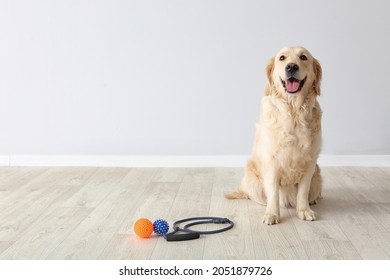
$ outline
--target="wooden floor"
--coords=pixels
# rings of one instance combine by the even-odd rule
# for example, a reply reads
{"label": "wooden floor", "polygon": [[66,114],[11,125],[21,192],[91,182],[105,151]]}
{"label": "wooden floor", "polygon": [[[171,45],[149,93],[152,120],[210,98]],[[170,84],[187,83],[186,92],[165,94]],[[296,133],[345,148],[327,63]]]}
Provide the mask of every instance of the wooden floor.
{"label": "wooden floor", "polygon": [[[298,220],[293,209],[282,209],[280,225],[268,226],[261,224],[265,207],[248,200],[227,201],[222,195],[238,186],[243,174],[243,168],[200,168],[196,169],[146,168],[32,168],[0,167],[0,259],[215,259],[390,259],[390,168],[322,168],[324,183],[323,199],[313,209],[317,214],[317,221],[307,222]],[[215,235],[203,236],[197,240],[182,242],[167,242],[160,236],[142,240],[133,234],[133,224],[139,217],[146,217],[153,221],[162,217],[170,223],[183,218],[208,215],[227,217],[236,223],[232,230]]]}

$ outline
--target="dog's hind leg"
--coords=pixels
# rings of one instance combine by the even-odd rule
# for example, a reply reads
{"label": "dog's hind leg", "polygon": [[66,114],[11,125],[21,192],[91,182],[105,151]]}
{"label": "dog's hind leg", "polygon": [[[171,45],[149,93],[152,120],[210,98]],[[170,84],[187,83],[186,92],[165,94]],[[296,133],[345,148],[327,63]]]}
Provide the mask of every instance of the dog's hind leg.
{"label": "dog's hind leg", "polygon": [[262,179],[257,165],[254,159],[250,159],[247,163],[244,176],[238,189],[232,192],[224,195],[228,199],[250,199],[261,204],[266,205],[266,199],[263,188],[262,183]]}

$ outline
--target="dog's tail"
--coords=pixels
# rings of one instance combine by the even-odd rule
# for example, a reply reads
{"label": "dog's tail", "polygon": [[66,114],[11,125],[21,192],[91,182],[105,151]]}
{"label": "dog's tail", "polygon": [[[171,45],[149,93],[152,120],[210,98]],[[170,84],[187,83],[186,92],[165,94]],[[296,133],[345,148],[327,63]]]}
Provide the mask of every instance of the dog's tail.
{"label": "dog's tail", "polygon": [[239,189],[235,190],[235,191],[225,194],[225,198],[228,199],[249,199],[249,196],[245,193],[243,192]]}

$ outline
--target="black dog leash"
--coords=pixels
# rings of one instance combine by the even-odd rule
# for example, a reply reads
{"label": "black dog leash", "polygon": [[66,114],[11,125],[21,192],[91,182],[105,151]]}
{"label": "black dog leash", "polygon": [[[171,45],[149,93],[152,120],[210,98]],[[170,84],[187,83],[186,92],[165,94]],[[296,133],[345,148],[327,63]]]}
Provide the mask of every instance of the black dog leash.
{"label": "black dog leash", "polygon": [[[169,233],[164,236],[167,241],[183,241],[195,239],[199,238],[201,234],[214,234],[229,230],[234,226],[233,222],[227,218],[213,217],[192,217],[194,218],[189,218],[176,221],[173,225],[173,232]],[[190,227],[201,224],[229,224],[225,227],[217,230],[205,231],[198,231],[189,229]],[[183,223],[189,222],[194,221],[185,225],[182,228],[178,226]],[[175,234],[179,232],[184,232],[181,234]]]}

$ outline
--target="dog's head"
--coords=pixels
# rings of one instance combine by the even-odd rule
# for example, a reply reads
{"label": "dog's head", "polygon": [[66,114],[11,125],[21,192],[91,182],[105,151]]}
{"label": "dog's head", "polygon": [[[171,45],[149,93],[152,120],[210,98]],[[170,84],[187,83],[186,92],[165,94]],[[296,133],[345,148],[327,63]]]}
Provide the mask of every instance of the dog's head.
{"label": "dog's head", "polygon": [[272,88],[276,90],[278,94],[290,95],[291,96],[313,92],[317,95],[320,95],[320,84],[322,76],[322,70],[319,62],[303,47],[286,47],[279,51],[277,55],[270,60],[266,68],[266,72],[268,81],[268,90],[266,90],[266,95],[269,95]]}

